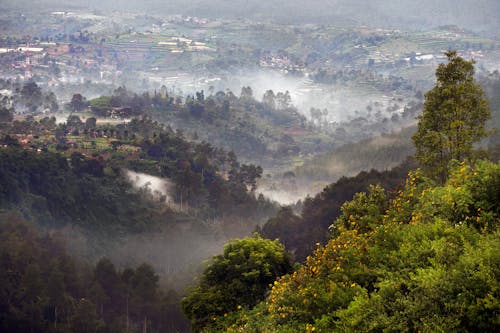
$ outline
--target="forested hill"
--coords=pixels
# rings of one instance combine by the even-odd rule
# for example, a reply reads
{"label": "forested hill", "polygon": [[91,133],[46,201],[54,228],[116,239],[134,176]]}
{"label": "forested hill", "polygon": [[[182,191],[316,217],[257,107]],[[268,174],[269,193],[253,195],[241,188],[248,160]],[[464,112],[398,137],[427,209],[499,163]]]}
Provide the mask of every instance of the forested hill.
{"label": "forested hill", "polygon": [[325,243],[328,238],[328,228],[331,224],[341,213],[341,208],[344,202],[350,199],[356,193],[366,191],[370,185],[379,184],[390,193],[394,193],[397,189],[402,187],[408,171],[415,167],[414,159],[408,159],[405,163],[386,171],[380,172],[376,170],[364,171],[353,177],[343,177],[326,187],[314,197],[308,197],[304,200],[300,214],[296,215],[291,207],[283,207],[276,216],[268,220],[258,231],[264,237],[271,239],[278,238],[294,256],[295,260],[302,261],[312,253],[317,243]]}
{"label": "forested hill", "polygon": [[[260,177],[262,168],[238,163],[235,155],[216,148],[207,143],[193,144],[185,140],[182,136],[146,118],[135,119],[125,125],[95,125],[95,119],[89,119],[84,123],[76,116],[71,116],[66,123],[56,125],[54,119],[45,118],[38,121],[30,119],[3,124],[3,146],[0,150],[0,204],[5,209],[16,209],[35,220],[48,225],[77,224],[85,228],[96,229],[119,229],[140,231],[158,223],[185,214],[202,220],[228,216],[258,220],[273,210],[273,206],[262,198],[257,198],[254,192],[256,179]],[[127,170],[158,176],[166,182],[160,196],[147,187],[136,191],[123,174]]]}
{"label": "forested hill", "polygon": [[112,96],[103,96],[85,103],[96,116],[109,116],[117,112],[123,117],[146,114],[159,122],[183,131],[193,140],[209,142],[213,145],[233,152],[240,158],[260,165],[277,163],[277,161],[290,159],[300,153],[304,154],[325,150],[333,144],[333,139],[310,125],[291,103],[291,98],[289,92],[279,92],[267,91],[261,103],[255,98],[251,87],[243,87],[239,98],[231,92],[219,92],[206,96],[202,90],[193,96],[188,96],[184,99],[174,95],[170,96],[165,86],[160,91],[138,95],[121,88],[117,89]]}
{"label": "forested hill", "polygon": [[[273,257],[266,262],[263,256],[247,255],[253,265],[239,275],[233,275],[243,267],[231,252],[237,245],[231,243],[221,257],[226,274],[219,276],[213,274],[221,269],[218,256],[203,273],[201,281],[182,302],[183,309],[193,328],[211,332],[349,332],[406,331],[495,332],[499,327],[500,295],[498,285],[500,277],[499,227],[500,217],[500,163],[485,159],[481,143],[489,134],[490,105],[481,87],[474,78],[474,62],[465,60],[454,51],[447,51],[448,64],[439,64],[436,74],[437,84],[426,95],[416,131],[412,138],[415,148],[415,165],[411,163],[383,173],[372,171],[349,179],[345,178],[331,185],[313,199],[306,199],[301,216],[295,215],[291,208],[284,208],[259,231],[267,237],[278,237],[305,262],[292,273],[284,274],[272,283],[268,294],[261,293],[260,301],[248,300],[246,291],[260,285],[252,278],[268,272],[279,272],[280,262]],[[357,186],[361,191],[353,195],[351,200],[341,197]],[[256,252],[268,253],[270,246],[263,244]],[[216,298],[224,287],[225,301]],[[380,184],[393,189],[387,192]],[[206,277],[211,277],[211,283],[205,283]]]}
{"label": "forested hill", "polygon": [[[202,261],[215,252],[230,238],[247,235],[258,223],[275,214],[277,206],[255,193],[256,180],[262,175],[262,169],[256,165],[239,163],[235,155],[204,142],[190,143],[183,135],[146,117],[135,118],[126,123],[99,124],[93,116],[84,121],[74,115],[58,125],[55,118],[44,117],[37,120],[29,116],[22,120],[13,120],[12,109],[3,106],[0,125],[0,279],[2,283],[0,331],[80,332],[80,328],[109,332],[142,329],[170,332],[174,330],[188,331],[179,309],[180,297],[173,290],[180,291],[189,282]],[[58,238],[57,244],[52,242],[52,237]],[[110,260],[98,260],[105,255]],[[42,231],[35,230],[33,226],[41,227]]]}
{"label": "forested hill", "polygon": [[389,134],[383,134],[377,137],[343,145],[328,152],[318,154],[305,162],[294,170],[297,177],[310,181],[323,181],[334,180],[341,176],[353,176],[360,172],[372,169],[383,171],[388,170],[398,165],[408,157],[413,155],[414,151],[413,145],[411,141],[411,136],[415,133],[416,127],[410,126]]}
{"label": "forested hill", "polygon": [[367,193],[360,193],[342,206],[342,213],[330,226],[330,239],[326,245],[317,247],[306,263],[292,274],[285,275],[274,282],[270,294],[254,307],[238,307],[216,316],[205,326],[209,332],[261,332],[266,330],[280,332],[338,332],[413,331],[494,332],[498,330],[500,262],[498,222],[500,218],[500,165],[485,161],[480,161],[473,166],[458,162],[452,167],[447,181],[440,186],[419,171],[409,174],[404,188],[391,200],[380,187],[372,186]]}

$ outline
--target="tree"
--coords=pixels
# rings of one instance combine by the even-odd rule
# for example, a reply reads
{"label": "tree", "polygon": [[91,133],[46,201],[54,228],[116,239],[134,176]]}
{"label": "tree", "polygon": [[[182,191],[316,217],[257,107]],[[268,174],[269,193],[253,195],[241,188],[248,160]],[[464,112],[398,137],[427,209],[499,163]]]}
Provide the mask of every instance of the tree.
{"label": "tree", "polygon": [[253,91],[251,87],[249,86],[245,87],[242,87],[240,97],[240,99],[245,100],[249,100],[249,101],[253,99]]}
{"label": "tree", "polygon": [[474,81],[474,61],[467,61],[457,55],[456,51],[449,51],[445,53],[448,58],[448,64],[439,64],[436,74],[437,81],[436,86],[425,95],[425,101],[423,113],[419,118],[418,130],[413,139],[416,149],[416,157],[428,175],[443,182],[446,178],[448,163],[454,159],[461,161],[473,158],[473,143],[486,136],[485,124],[490,117],[490,110],[482,88]]}
{"label": "tree", "polygon": [[250,188],[253,193],[257,188],[257,181],[262,175],[263,170],[260,166],[256,166],[252,164],[244,164],[239,168],[238,172],[233,173],[230,177],[231,180]]}
{"label": "tree", "polygon": [[257,235],[253,237],[239,240],[234,240],[225,246],[223,254],[214,256],[211,263],[205,270],[200,280],[200,284],[190,290],[189,295],[182,300],[183,311],[191,322],[194,331],[198,331],[209,324],[214,318],[243,307],[252,307],[264,298],[272,282],[278,277],[292,271],[292,265],[288,255],[278,240],[274,241],[263,239]]}
{"label": "tree", "polygon": [[59,106],[57,102],[57,98],[55,94],[53,92],[49,92],[44,98],[44,108],[49,109],[53,112],[55,112],[59,110]]}
{"label": "tree", "polygon": [[267,90],[263,96],[262,100],[263,104],[267,105],[269,108],[274,110],[276,107],[275,95],[273,91],[274,90]]}
{"label": "tree", "polygon": [[284,92],[286,93],[278,92],[276,95],[276,105],[278,109],[286,109],[290,107],[291,105],[291,97],[289,91]]}
{"label": "tree", "polygon": [[142,264],[135,270],[134,275],[130,277],[130,282],[132,287],[131,308],[133,311],[138,322],[142,322],[143,328],[145,331],[152,318],[156,322],[160,320],[160,316],[158,310],[160,307],[160,300],[158,292],[158,286],[159,276],[155,273],[154,268],[147,264]]}
{"label": "tree", "polygon": [[87,103],[85,99],[81,94],[78,93],[73,95],[71,100],[70,105],[71,109],[76,112],[82,111],[87,107]]}
{"label": "tree", "polygon": [[1,106],[0,107],[0,122],[10,122],[12,121],[14,117],[13,112],[14,114],[14,109]]}
{"label": "tree", "polygon": [[83,123],[80,118],[79,116],[75,115],[70,115],[67,119],[66,124],[67,122],[67,126],[72,127],[76,127],[76,128],[80,127]]}
{"label": "tree", "polygon": [[85,128],[90,129],[95,129],[96,127],[97,121],[95,117],[90,117],[86,119],[85,124]]}
{"label": "tree", "polygon": [[42,93],[41,89],[35,82],[31,81],[26,83],[25,83],[21,91],[21,96],[26,107],[31,111],[36,111],[36,110],[41,103],[42,101]]}
{"label": "tree", "polygon": [[101,328],[103,328],[104,324],[98,317],[96,313],[93,304],[88,300],[82,297],[77,303],[75,307],[74,315],[71,319],[71,331],[77,333],[92,333],[100,331]]}

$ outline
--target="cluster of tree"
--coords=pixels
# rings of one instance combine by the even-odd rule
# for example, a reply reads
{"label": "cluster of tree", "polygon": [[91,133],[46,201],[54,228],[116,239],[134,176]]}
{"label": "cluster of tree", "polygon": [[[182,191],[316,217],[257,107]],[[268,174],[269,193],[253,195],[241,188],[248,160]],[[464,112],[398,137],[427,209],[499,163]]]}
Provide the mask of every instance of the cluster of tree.
{"label": "cluster of tree", "polygon": [[405,79],[391,75],[389,76],[384,76],[373,71],[369,70],[357,70],[353,69],[345,70],[339,70],[330,72],[324,69],[320,69],[311,77],[317,82],[327,84],[345,84],[348,82],[368,82],[381,91],[388,93],[392,93],[396,91],[415,92],[415,87],[408,83]]}
{"label": "cluster of tree", "polygon": [[211,262],[204,271],[198,284],[190,289],[189,295],[182,300],[183,310],[190,322],[193,330],[198,331],[207,326],[216,325],[217,317],[226,317],[230,312],[245,308],[251,308],[264,299],[270,288],[270,284],[279,277],[292,271],[292,263],[284,248],[277,240],[273,241],[263,239],[257,235],[253,237],[231,241],[224,248],[223,254],[214,256]]}
{"label": "cluster of tree", "polygon": [[459,162],[451,168],[448,180],[442,186],[418,172],[410,172],[405,188],[390,201],[381,187],[371,187],[368,194],[360,193],[342,207],[342,214],[331,227],[331,239],[324,247],[319,246],[299,270],[277,280],[266,300],[251,308],[243,308],[225,316],[216,316],[217,330],[207,324],[207,331],[250,332],[274,331],[287,332],[451,331],[458,332],[492,332],[498,330],[498,312],[500,308],[498,281],[500,277],[498,248],[500,244],[499,230],[500,212],[499,208],[500,164],[482,161],[472,166]]}
{"label": "cluster of tree", "polygon": [[[336,149],[343,146],[347,146],[362,141],[368,142],[373,141],[376,136],[394,136],[394,133],[406,127],[413,127],[415,116],[421,113],[422,109],[421,97],[417,95],[405,103],[401,97],[395,98],[385,106],[378,101],[371,102],[366,106],[366,110],[361,112],[356,109],[353,114],[357,116],[340,122],[332,122],[328,108],[321,109],[312,107],[309,111],[311,122],[319,131],[328,133],[330,139],[335,145],[330,144],[325,148],[316,150],[320,158],[328,157],[328,155],[335,155],[332,146]],[[320,161],[316,157],[313,165]],[[401,139],[409,139],[409,137],[405,137]],[[403,143],[398,142],[396,146]],[[397,147],[399,150],[404,147]],[[321,173],[325,173],[324,169]],[[412,149],[405,149],[409,151]],[[403,108],[400,107],[404,104]]]}
{"label": "cluster of tree", "polygon": [[3,123],[12,121],[14,116],[13,108],[2,105],[1,107],[0,105],[0,123]]}
{"label": "cluster of tree", "polygon": [[416,126],[411,126],[394,133],[386,134],[370,139],[362,140],[358,142],[345,144],[325,153],[318,154],[294,170],[297,177],[305,179],[309,181],[331,181],[337,179],[339,175],[346,176],[353,176],[362,171],[372,168],[378,170],[387,170],[402,163],[408,156],[412,156],[415,150],[410,138],[416,132]]}
{"label": "cluster of tree", "polygon": [[44,91],[33,81],[22,82],[9,79],[0,79],[0,90],[4,90],[8,92],[8,95],[2,96],[0,93],[0,108],[5,109],[5,108],[10,109],[12,114],[15,112],[33,114],[46,110],[49,110],[53,112],[57,111],[59,107],[57,99],[54,93],[50,91]]}
{"label": "cluster of tree", "polygon": [[[149,115],[160,122],[195,133],[194,138],[208,141],[215,145],[235,152],[239,156],[257,162],[261,156],[267,157],[286,156],[296,153],[301,150],[310,151],[318,147],[305,145],[296,141],[285,132],[289,129],[294,128],[309,132],[310,125],[302,115],[291,105],[290,93],[274,93],[271,89],[265,93],[261,102],[255,99],[251,87],[243,87],[239,98],[230,91],[224,92],[220,91],[207,97],[203,91],[197,92],[194,96],[189,95],[184,99],[170,96],[166,87],[162,87],[159,91],[155,91],[152,95],[145,93],[141,95],[133,94],[122,88],[117,89],[112,96],[104,96],[91,100],[87,103],[95,114],[102,116],[131,117],[139,115]],[[79,104],[77,97],[74,104]]]}
{"label": "cluster of tree", "polygon": [[[1,150],[0,172],[1,176],[0,185],[3,189],[0,200],[1,206],[20,210],[43,222],[56,222],[78,221],[88,226],[119,224],[133,228],[145,224],[143,220],[150,210],[158,213],[146,220],[157,221],[168,212],[159,203],[139,198],[139,193],[134,192],[121,175],[123,168],[167,178],[176,184],[170,196],[182,207],[194,209],[196,215],[202,218],[211,218],[223,216],[237,216],[258,220],[274,212],[274,205],[255,193],[257,179],[262,176],[262,168],[251,164],[240,164],[235,155],[216,148],[204,142],[198,144],[188,142],[182,135],[147,118],[135,119],[126,124],[97,126],[94,118],[90,118],[84,123],[75,115],[71,115],[66,123],[56,125],[54,119],[44,118],[39,121],[31,119],[11,124],[5,133],[31,133],[33,142],[21,148],[13,134],[4,136],[3,143],[13,147]],[[69,134],[80,136],[78,142],[89,141],[95,145],[81,147],[83,143],[73,142],[68,139]],[[111,143],[105,148],[101,148],[94,142],[103,137]],[[54,142],[52,146],[44,140],[34,138],[48,133]],[[136,151],[133,155],[127,150],[118,149],[124,145]]]}
{"label": "cluster of tree", "polygon": [[65,252],[63,244],[53,237],[39,231],[16,215],[2,214],[0,218],[0,282],[2,286],[0,290],[0,331],[5,332],[79,332],[83,333],[100,332],[164,332],[183,331],[187,329],[179,311],[174,305],[180,300],[174,291],[163,292],[158,285],[159,278],[151,266],[143,264],[135,268],[126,268],[118,271],[108,259],[102,259],[94,265],[79,262]]}
{"label": "cluster of tree", "polygon": [[142,151],[146,153],[146,159],[157,161],[160,172],[160,176],[172,179],[176,185],[175,197],[178,202],[185,202],[194,207],[199,208],[206,206],[214,215],[237,215],[241,217],[258,216],[257,212],[272,210],[272,205],[261,196],[255,197],[256,181],[262,174],[262,168],[251,164],[239,164],[234,153],[217,149],[205,142],[198,144],[191,144],[179,136],[167,131],[163,131],[142,141],[141,146]]}
{"label": "cluster of tree", "polygon": [[112,96],[103,96],[87,101],[85,99],[81,94],[74,94],[70,103],[71,108],[76,111],[80,111],[89,106],[92,112],[99,116],[107,117],[111,116],[119,118],[127,118],[146,113],[149,107],[148,101],[143,98],[149,95],[147,93],[142,96],[128,92],[124,87],[119,87],[113,91]]}
{"label": "cluster of tree", "polygon": [[47,225],[64,225],[68,223],[75,224],[89,230],[105,230],[110,231],[118,229],[133,231],[140,231],[146,229],[148,224],[156,224],[167,219],[172,219],[172,212],[164,209],[159,204],[145,199],[138,191],[132,191],[131,185],[120,176],[104,173],[103,161],[98,158],[89,159],[78,153],[73,153],[69,159],[65,156],[58,153],[44,152],[40,153],[12,146],[0,150],[0,205],[3,209],[18,210],[29,219]]}

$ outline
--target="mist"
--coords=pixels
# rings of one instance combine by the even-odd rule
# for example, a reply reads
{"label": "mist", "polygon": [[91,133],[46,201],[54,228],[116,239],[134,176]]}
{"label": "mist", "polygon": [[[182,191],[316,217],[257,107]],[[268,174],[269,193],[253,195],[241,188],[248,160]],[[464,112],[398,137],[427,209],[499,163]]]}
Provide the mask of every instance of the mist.
{"label": "mist", "polygon": [[142,173],[138,173],[131,170],[124,170],[124,174],[126,178],[132,185],[136,190],[142,190],[151,193],[155,199],[160,199],[168,205],[173,205],[173,198],[171,194],[173,189],[172,188],[174,185],[170,180]]}
{"label": "mist", "polygon": [[183,293],[186,287],[193,283],[193,279],[204,267],[204,263],[214,255],[220,253],[223,247],[229,240],[251,234],[255,229],[257,223],[253,220],[239,219],[235,223],[235,216],[210,219],[198,218],[194,209],[176,204],[172,198],[173,182],[167,179],[123,169],[123,175],[136,191],[143,194],[145,199],[158,200],[165,203],[166,207],[175,210],[179,215],[170,215],[161,225],[152,227],[146,232],[119,234],[112,236],[81,229],[77,226],[71,225],[49,231],[53,236],[61,240],[66,246],[69,252],[76,257],[95,263],[103,257],[110,259],[119,270],[128,267],[136,267],[143,263],[148,263],[154,267],[160,278],[160,282],[163,287]]}
{"label": "mist", "polygon": [[51,231],[52,236],[62,241],[73,256],[94,264],[100,259],[105,257],[111,260],[117,268],[122,270],[128,267],[137,267],[143,263],[147,263],[153,266],[160,277],[160,282],[163,287],[183,293],[185,287],[193,283],[193,277],[204,267],[203,262],[221,251],[222,247],[230,238],[208,232],[202,228],[196,228],[190,223],[183,224],[177,224],[152,232],[128,235],[124,237],[105,237],[101,235],[89,233],[74,226],[69,226]]}
{"label": "mist", "polygon": [[[265,92],[271,90],[275,93],[289,91],[291,98],[291,103],[303,116],[312,121],[311,108],[319,109],[326,114],[321,116],[329,123],[337,123],[348,122],[356,118],[364,117],[375,122],[391,116],[396,111],[401,114],[407,102],[411,101],[413,97],[412,92],[383,92],[363,83],[352,82],[348,83],[324,84],[315,82],[307,76],[289,76],[278,71],[265,69],[253,70],[244,68],[232,75],[224,75],[213,77],[206,77],[189,73],[179,73],[175,76],[169,77],[157,77],[153,76],[148,78],[151,88],[158,89],[163,85],[167,86],[171,93],[175,95],[193,95],[198,91],[204,90],[206,94],[219,91],[231,91],[238,96],[243,87],[251,87],[255,99],[261,101]],[[128,88],[131,84],[133,89],[141,89],[133,81],[124,83]]]}
{"label": "mist", "polygon": [[68,10],[73,9],[86,9],[102,11],[141,11],[146,13],[166,15],[179,14],[223,18],[246,18],[266,20],[273,20],[285,23],[311,23],[334,24],[340,26],[362,25],[379,27],[421,29],[443,25],[457,25],[478,32],[485,32],[492,35],[497,35],[500,24],[498,17],[500,10],[500,2],[496,0],[443,0],[439,1],[429,0],[414,1],[407,0],[312,0],[305,2],[301,1],[277,0],[272,1],[250,0],[195,0],[189,1],[173,0],[169,1],[153,0],[136,1],[130,0],[125,1],[97,0],[78,0],[69,2],[60,0],[18,0],[11,2],[6,2],[2,5],[11,8]]}

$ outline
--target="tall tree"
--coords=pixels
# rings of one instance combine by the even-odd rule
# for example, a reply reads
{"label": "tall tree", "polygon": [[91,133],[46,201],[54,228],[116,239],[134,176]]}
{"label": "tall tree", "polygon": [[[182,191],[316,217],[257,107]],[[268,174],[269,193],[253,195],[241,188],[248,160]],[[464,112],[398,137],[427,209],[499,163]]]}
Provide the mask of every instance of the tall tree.
{"label": "tall tree", "polygon": [[72,110],[73,111],[77,112],[82,111],[87,107],[87,102],[85,98],[79,93],[73,95],[70,103],[69,104],[69,105]]}
{"label": "tall tree", "polygon": [[223,254],[214,256],[211,263],[205,270],[200,279],[200,283],[189,291],[189,295],[182,300],[183,311],[190,321],[194,331],[199,331],[213,323],[213,318],[220,316],[244,307],[252,307],[264,298],[269,289],[270,284],[278,277],[291,272],[292,268],[291,260],[278,240],[274,241],[263,239],[256,234],[254,237],[231,241],[224,248]]}
{"label": "tall tree", "polygon": [[467,61],[457,55],[456,51],[447,51],[448,64],[439,64],[436,72],[437,81],[435,87],[426,94],[423,113],[419,118],[418,130],[413,139],[416,149],[416,158],[430,177],[444,181],[446,177],[448,164],[453,159],[462,161],[473,157],[473,143],[478,141],[487,135],[485,127],[486,122],[490,117],[490,109],[481,87],[474,81],[474,61]]}

